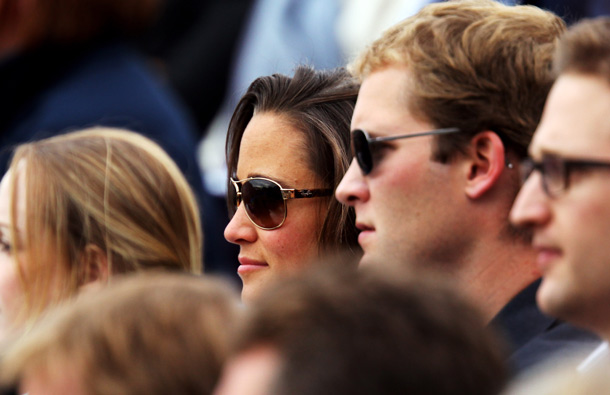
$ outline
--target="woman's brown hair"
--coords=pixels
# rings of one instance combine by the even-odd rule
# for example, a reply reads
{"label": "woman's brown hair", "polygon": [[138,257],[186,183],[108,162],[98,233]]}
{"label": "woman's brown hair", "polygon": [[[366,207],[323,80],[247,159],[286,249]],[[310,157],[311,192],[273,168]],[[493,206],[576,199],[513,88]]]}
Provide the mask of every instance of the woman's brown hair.
{"label": "woman's brown hair", "polygon": [[[298,66],[293,77],[277,74],[258,78],[250,86],[237,105],[229,126],[226,144],[226,153],[229,177],[234,177],[237,167],[241,140],[247,125],[253,116],[258,113],[274,113],[284,117],[305,136],[307,154],[309,166],[325,188],[336,189],[349,166],[350,160],[350,123],[359,87],[355,81],[343,68],[329,71],[318,71],[306,66]],[[355,215],[352,208],[348,208],[331,197],[328,204],[318,243],[321,253],[333,253],[348,249],[357,255],[360,250],[357,243],[357,230],[355,226]]]}

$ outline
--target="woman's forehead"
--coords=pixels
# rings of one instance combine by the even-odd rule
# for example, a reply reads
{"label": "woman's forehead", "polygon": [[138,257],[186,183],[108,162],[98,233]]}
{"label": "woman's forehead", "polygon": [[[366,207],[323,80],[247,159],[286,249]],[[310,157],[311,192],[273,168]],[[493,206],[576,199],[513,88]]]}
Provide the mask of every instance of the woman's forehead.
{"label": "woman's forehead", "polygon": [[240,145],[240,149],[236,172],[239,179],[263,175],[272,179],[282,180],[286,183],[297,185],[316,181],[316,174],[310,169],[308,154],[311,147],[307,147],[304,133],[298,129],[283,116],[271,113],[262,113],[252,118],[243,135]]}

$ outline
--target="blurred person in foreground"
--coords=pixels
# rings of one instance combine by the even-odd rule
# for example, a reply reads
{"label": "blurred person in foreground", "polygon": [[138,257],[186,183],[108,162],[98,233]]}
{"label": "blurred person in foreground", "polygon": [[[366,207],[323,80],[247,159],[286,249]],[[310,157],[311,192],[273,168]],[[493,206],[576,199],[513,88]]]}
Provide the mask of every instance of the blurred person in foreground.
{"label": "blurred person in foreground", "polygon": [[493,333],[486,330],[482,316],[445,284],[437,283],[422,277],[415,279],[407,271],[391,270],[373,270],[351,271],[326,265],[270,287],[250,309],[238,334],[234,351],[225,368],[215,395],[250,394],[254,395],[357,394],[496,394],[503,386],[506,375],[501,344]]}
{"label": "blurred person in foreground", "polygon": [[336,193],[338,200],[355,208],[360,233],[358,240],[364,252],[361,266],[391,262],[418,268],[451,278],[460,290],[481,307],[490,326],[504,331],[513,348],[510,361],[516,371],[525,369],[559,350],[580,346],[594,340],[594,336],[543,314],[536,308],[535,295],[541,275],[535,266],[535,251],[530,247],[530,233],[517,231],[508,221],[509,211],[520,186],[519,166],[541,115],[545,99],[553,81],[550,68],[556,41],[566,28],[564,22],[552,13],[530,6],[509,6],[488,0],[465,0],[432,4],[387,31],[351,64],[350,69],[362,82],[351,125],[354,158]]}
{"label": "blurred person in foreground", "polygon": [[145,273],[117,278],[100,292],[81,295],[74,301],[52,310],[29,332],[4,353],[0,370],[1,382],[6,387],[17,386],[20,393],[57,395],[116,394],[132,395],[145,394],[211,394],[220,375],[222,366],[228,354],[232,330],[241,315],[238,295],[230,286],[215,279],[176,274]]}
{"label": "blurred person in foreground", "polygon": [[525,161],[523,170],[525,182],[511,210],[511,220],[515,225],[533,230],[533,246],[537,255],[536,264],[543,274],[543,280],[537,294],[538,305],[546,313],[586,328],[598,334],[605,340],[578,368],[583,371],[601,363],[607,369],[610,358],[607,342],[610,338],[610,249],[607,239],[610,226],[610,120],[610,17],[582,21],[574,26],[562,37],[557,50],[554,66],[558,77],[547,100],[542,119],[529,149],[530,158]]}
{"label": "blurred person in foreground", "polygon": [[196,194],[200,196],[202,188],[201,174],[195,156],[195,139],[193,129],[187,116],[172,93],[163,86],[130,44],[131,39],[138,36],[155,17],[161,0],[35,0],[19,1],[0,1],[0,112],[0,176],[6,171],[11,147],[22,143],[92,126],[122,127],[141,133],[160,144],[179,166]]}

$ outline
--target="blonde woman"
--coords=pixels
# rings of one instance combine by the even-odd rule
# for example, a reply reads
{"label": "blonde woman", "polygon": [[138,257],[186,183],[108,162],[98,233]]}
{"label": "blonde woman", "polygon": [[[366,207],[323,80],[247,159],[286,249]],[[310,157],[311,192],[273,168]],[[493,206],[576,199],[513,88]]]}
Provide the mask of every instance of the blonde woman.
{"label": "blonde woman", "polygon": [[93,128],[21,145],[16,149],[9,169],[0,184],[0,327],[3,332],[20,327],[33,320],[45,309],[75,295],[82,287],[106,283],[113,274],[159,268],[199,273],[201,269],[201,234],[198,209],[193,193],[177,166],[159,146],[147,138],[129,131],[107,128]]}

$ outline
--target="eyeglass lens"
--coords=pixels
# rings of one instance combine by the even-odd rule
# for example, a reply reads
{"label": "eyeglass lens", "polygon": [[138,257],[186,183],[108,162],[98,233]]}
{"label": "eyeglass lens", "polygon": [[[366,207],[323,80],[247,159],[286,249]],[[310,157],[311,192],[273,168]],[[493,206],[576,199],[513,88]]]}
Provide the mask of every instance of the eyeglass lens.
{"label": "eyeglass lens", "polygon": [[559,157],[548,156],[543,158],[542,164],[543,170],[543,185],[549,196],[555,196],[564,190],[566,186],[566,175],[564,163]]}
{"label": "eyeglass lens", "polygon": [[562,159],[552,156],[545,156],[541,162],[537,163],[530,159],[524,160],[521,167],[522,182],[525,182],[534,170],[540,171],[541,175],[541,182],[543,189],[549,197],[555,197],[566,189],[567,177],[565,164]]}

